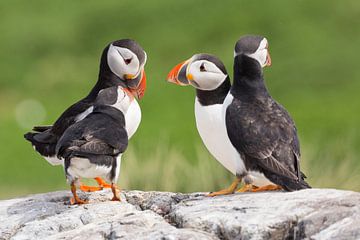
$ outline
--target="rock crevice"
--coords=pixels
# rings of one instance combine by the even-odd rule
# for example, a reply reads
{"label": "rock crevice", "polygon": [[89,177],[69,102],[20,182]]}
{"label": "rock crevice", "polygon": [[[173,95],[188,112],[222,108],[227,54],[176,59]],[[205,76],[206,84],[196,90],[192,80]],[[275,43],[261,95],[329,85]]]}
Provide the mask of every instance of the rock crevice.
{"label": "rock crevice", "polygon": [[111,191],[106,190],[93,193],[80,194],[83,198],[88,197],[90,203],[86,205],[72,206],[67,203],[70,196],[70,191],[63,191],[32,195],[26,197],[0,201],[0,239],[154,239],[360,239],[360,193],[328,189],[309,189],[296,192],[276,192],[235,194],[210,198],[201,193],[188,194],[165,192],[123,191],[121,195],[123,202],[110,202]]}

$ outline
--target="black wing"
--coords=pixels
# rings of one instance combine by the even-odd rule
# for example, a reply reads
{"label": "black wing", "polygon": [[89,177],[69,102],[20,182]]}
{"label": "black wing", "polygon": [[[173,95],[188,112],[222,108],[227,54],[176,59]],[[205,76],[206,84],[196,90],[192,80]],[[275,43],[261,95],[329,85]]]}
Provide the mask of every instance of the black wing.
{"label": "black wing", "polygon": [[235,148],[244,156],[246,165],[257,170],[262,169],[265,175],[271,180],[289,190],[294,190],[304,188],[308,186],[303,180],[299,167],[300,149],[295,124],[285,109],[270,97],[266,103],[262,100],[252,99],[251,102],[243,101],[234,98],[233,102],[229,105],[226,111],[226,123],[228,135]]}
{"label": "black wing", "polygon": [[90,159],[99,159],[96,157],[100,155],[107,156],[116,156],[126,150],[128,143],[128,138],[127,133],[124,127],[125,119],[114,119],[105,114],[93,113],[86,117],[85,119],[74,124],[66,130],[56,146],[56,150],[58,157],[67,158],[70,156],[86,157]]}
{"label": "black wing", "polygon": [[93,105],[90,101],[81,100],[71,106],[61,114],[61,115],[56,121],[52,127],[51,130],[52,133],[60,137],[68,127],[75,123],[77,119],[76,118],[77,116],[85,111],[90,107]]}
{"label": "black wing", "polygon": [[66,129],[70,126],[76,122],[76,118],[79,114],[83,112],[91,106],[91,103],[87,101],[81,100],[68,108],[56,121],[53,126],[35,126],[32,130],[36,132],[29,132],[24,135],[25,139],[31,142],[32,144],[39,153],[44,156],[55,156],[55,149],[57,142]]}

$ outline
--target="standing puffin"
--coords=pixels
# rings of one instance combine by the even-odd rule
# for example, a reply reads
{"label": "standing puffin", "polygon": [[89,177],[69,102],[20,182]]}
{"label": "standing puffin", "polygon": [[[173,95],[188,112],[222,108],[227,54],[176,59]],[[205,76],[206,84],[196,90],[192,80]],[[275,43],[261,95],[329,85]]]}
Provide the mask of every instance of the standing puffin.
{"label": "standing puffin", "polygon": [[[103,51],[100,62],[100,69],[97,83],[86,97],[77,102],[68,108],[56,121],[52,126],[37,126],[33,128],[33,132],[29,132],[24,135],[25,139],[30,141],[35,150],[41,154],[51,165],[59,165],[63,164],[63,160],[56,157],[55,152],[55,148],[58,141],[66,129],[75,123],[81,120],[88,114],[94,110],[94,102],[97,97],[100,90],[114,86],[121,86],[128,89],[132,94],[140,99],[143,97],[146,86],[146,77],[144,67],[147,59],[147,55],[141,46],[133,40],[127,39],[122,39],[110,43]],[[141,111],[136,99],[133,100],[125,116],[127,133],[129,138],[136,132],[141,120]],[[100,190],[104,187],[111,187],[100,178],[95,178],[100,187],[95,187],[81,186],[80,189],[86,191]]]}
{"label": "standing puffin", "polygon": [[231,89],[224,102],[223,115],[228,135],[231,142],[236,149],[238,153],[244,161],[246,168],[239,176],[245,180],[245,188],[249,189],[253,189],[253,180],[249,174],[250,173],[256,174],[266,179],[268,183],[267,185],[257,189],[257,191],[262,191],[280,189],[291,191],[309,188],[311,187],[304,180],[305,176],[300,170],[300,147],[295,124],[286,110],[270,96],[264,82],[262,67],[271,65],[271,60],[268,48],[268,43],[267,39],[261,36],[245,36],[239,39],[235,45],[234,70],[234,81]]}
{"label": "standing puffin", "polygon": [[68,183],[71,185],[71,190],[74,197],[70,200],[71,204],[82,204],[87,202],[78,197],[76,191],[76,187],[80,178],[89,178],[102,177],[111,183],[111,187],[113,194],[113,201],[120,201],[119,193],[116,187],[116,183],[119,176],[122,153],[126,150],[128,143],[128,136],[125,127],[126,124],[125,115],[133,99],[132,94],[127,94],[126,89],[119,86],[115,86],[101,90],[93,104],[93,110],[89,113],[84,115],[83,118],[67,128],[57,143],[56,148],[56,154],[59,159],[63,159],[65,172]]}
{"label": "standing puffin", "polygon": [[[245,166],[243,161],[238,153],[231,143],[226,130],[222,115],[223,109],[223,103],[231,87],[230,79],[223,63],[215,56],[208,54],[196,54],[189,59],[183,62],[174,67],[168,75],[167,80],[178,85],[184,86],[190,84],[196,88],[195,109],[195,116],[197,129],[204,144],[210,153],[228,170],[236,176],[244,172]],[[207,195],[212,196],[230,194],[234,192],[241,181],[240,176],[228,188],[217,192],[213,192]],[[257,183],[260,187],[261,182]]]}

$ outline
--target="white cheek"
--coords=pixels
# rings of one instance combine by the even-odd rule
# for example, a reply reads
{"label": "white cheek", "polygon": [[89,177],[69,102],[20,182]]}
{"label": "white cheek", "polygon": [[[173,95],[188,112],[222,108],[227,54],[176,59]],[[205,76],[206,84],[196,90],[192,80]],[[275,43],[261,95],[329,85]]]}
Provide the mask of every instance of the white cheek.
{"label": "white cheek", "polygon": [[[139,61],[136,55],[129,53],[131,52],[126,52],[122,51],[122,56],[114,46],[110,46],[107,56],[108,64],[111,71],[116,75],[121,78],[123,78],[125,74],[129,74],[137,76],[139,73]],[[124,61],[123,57],[127,59],[132,59],[131,63],[127,65]]]}
{"label": "white cheek", "polygon": [[128,74],[136,75],[136,77],[139,73],[139,62],[137,58],[135,57],[134,56],[130,64],[127,65],[127,68]]}
{"label": "white cheek", "polygon": [[266,63],[267,53],[267,49],[261,49],[263,50],[259,50],[252,54],[249,54],[248,56],[258,61],[262,68],[263,67],[264,67]]}
{"label": "white cheek", "polygon": [[118,52],[114,47],[110,46],[107,56],[107,59],[110,70],[116,75],[121,78],[122,78],[125,73],[126,69],[124,67],[125,64],[121,56]]}
{"label": "white cheek", "polygon": [[213,90],[220,86],[225,79],[226,77],[226,75],[221,74],[217,73],[207,72],[198,72],[193,75],[194,79],[199,86],[198,88],[202,90]]}

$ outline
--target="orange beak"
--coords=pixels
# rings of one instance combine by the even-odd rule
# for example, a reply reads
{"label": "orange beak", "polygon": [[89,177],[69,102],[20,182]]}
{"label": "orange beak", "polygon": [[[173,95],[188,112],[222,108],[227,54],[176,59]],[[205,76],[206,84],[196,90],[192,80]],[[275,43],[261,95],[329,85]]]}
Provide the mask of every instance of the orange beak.
{"label": "orange beak", "polygon": [[130,89],[130,92],[140,100],[144,95],[145,94],[146,86],[146,75],[144,69],[141,72],[141,79],[137,87],[133,89]]}
{"label": "orange beak", "polygon": [[187,80],[185,75],[180,78],[179,77],[180,71],[182,70],[186,72],[186,65],[188,64],[189,60],[186,60],[176,65],[169,73],[167,77],[167,81],[178,85],[184,86],[189,85],[188,78]]}
{"label": "orange beak", "polygon": [[271,58],[270,55],[269,50],[267,50],[267,55],[266,62],[265,66],[271,66],[272,64]]}

